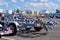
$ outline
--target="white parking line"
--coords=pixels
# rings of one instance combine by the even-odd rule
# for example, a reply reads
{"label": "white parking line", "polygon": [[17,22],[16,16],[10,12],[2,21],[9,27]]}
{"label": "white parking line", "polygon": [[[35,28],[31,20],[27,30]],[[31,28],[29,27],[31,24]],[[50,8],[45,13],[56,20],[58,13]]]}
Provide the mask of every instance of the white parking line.
{"label": "white parking line", "polygon": [[15,40],[13,39],[6,37],[2,37],[3,39],[10,40]]}

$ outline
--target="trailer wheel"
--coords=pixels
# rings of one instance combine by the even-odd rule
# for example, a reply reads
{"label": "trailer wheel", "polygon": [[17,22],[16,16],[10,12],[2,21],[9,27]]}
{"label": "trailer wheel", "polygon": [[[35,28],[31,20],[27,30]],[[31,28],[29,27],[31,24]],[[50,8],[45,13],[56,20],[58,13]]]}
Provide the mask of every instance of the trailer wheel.
{"label": "trailer wheel", "polygon": [[35,27],[33,28],[37,31],[40,31],[42,28],[40,23],[35,23]]}
{"label": "trailer wheel", "polygon": [[41,27],[34,27],[34,29],[37,31],[39,31],[43,28]]}

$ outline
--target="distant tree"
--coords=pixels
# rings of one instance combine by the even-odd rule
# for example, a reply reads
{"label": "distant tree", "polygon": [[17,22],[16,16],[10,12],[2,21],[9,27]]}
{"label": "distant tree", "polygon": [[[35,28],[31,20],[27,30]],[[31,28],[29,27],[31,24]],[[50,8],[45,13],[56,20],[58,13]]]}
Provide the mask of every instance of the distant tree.
{"label": "distant tree", "polygon": [[38,13],[41,14],[41,12]]}
{"label": "distant tree", "polygon": [[60,10],[56,9],[56,13],[60,13]]}
{"label": "distant tree", "polygon": [[14,14],[14,12],[11,13]]}
{"label": "distant tree", "polygon": [[19,13],[19,9],[18,10],[17,8],[16,13]]}

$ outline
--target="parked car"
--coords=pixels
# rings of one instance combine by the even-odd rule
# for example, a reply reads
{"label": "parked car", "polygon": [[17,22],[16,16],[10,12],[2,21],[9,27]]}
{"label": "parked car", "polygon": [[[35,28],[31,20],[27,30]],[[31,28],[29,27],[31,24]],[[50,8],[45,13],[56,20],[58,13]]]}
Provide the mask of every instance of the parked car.
{"label": "parked car", "polygon": [[60,18],[60,13],[57,13],[53,15],[55,16],[53,17]]}
{"label": "parked car", "polygon": [[55,17],[54,16],[54,14],[49,14],[48,16],[51,18]]}
{"label": "parked car", "polygon": [[60,18],[60,13],[56,13],[52,14],[47,15],[51,18]]}

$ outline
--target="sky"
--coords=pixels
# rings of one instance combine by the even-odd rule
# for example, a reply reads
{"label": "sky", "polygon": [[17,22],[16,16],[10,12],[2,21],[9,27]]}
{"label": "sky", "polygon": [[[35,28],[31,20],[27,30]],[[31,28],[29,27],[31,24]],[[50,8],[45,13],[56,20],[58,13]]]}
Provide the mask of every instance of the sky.
{"label": "sky", "polygon": [[23,10],[27,9],[39,11],[42,10],[50,10],[51,12],[55,12],[56,9],[60,9],[60,0],[0,0],[0,9],[7,10],[16,10],[17,8]]}

